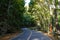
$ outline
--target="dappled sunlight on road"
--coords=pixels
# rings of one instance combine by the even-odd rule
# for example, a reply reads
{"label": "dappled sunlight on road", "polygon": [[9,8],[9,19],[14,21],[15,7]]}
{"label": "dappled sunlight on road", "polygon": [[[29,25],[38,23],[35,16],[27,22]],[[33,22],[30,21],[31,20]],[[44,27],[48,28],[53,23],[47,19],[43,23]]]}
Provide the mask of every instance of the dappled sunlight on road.
{"label": "dappled sunlight on road", "polygon": [[35,39],[31,39],[34,40],[40,40],[37,38],[33,38]]}

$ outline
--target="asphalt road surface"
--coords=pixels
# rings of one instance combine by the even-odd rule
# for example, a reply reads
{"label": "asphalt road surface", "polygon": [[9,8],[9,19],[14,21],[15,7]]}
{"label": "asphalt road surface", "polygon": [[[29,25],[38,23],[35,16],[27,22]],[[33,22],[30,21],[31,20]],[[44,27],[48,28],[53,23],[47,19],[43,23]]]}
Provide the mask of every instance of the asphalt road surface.
{"label": "asphalt road surface", "polygon": [[15,37],[9,40],[53,40],[51,39],[47,36],[40,32],[39,32],[32,30],[31,30],[27,28],[22,28],[23,32],[22,34],[19,34]]}

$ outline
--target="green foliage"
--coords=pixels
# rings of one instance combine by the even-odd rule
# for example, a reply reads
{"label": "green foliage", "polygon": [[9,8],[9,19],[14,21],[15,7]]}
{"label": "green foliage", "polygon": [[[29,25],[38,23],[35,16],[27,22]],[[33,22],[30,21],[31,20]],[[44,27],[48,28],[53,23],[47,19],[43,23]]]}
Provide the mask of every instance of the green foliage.
{"label": "green foliage", "polygon": [[[44,30],[47,30],[49,26],[49,25],[52,21],[52,19],[50,13],[49,5],[54,3],[52,3],[52,0],[42,0],[44,1],[40,0],[42,1],[38,0],[31,0],[31,1],[29,5],[29,10],[27,11],[25,10],[24,5],[24,3],[25,5],[24,0],[0,0],[0,31],[1,29],[0,33],[3,34],[4,34],[10,31],[10,32],[17,31],[15,30],[20,30],[20,28],[24,26],[27,27],[34,27],[35,25],[36,28],[40,28]],[[58,3],[56,0],[56,5]],[[60,19],[57,20],[59,20],[59,24],[60,23]],[[60,18],[60,16],[58,17]],[[48,3],[48,4],[47,5],[47,3]],[[53,14],[53,16],[54,16],[54,15]],[[13,30],[14,31],[12,31],[12,30]]]}
{"label": "green foliage", "polygon": [[58,15],[58,22],[60,26],[60,15]]}
{"label": "green foliage", "polygon": [[23,25],[21,26],[30,27],[34,27],[36,25],[35,21],[31,15],[31,13],[27,12],[25,13],[24,14]]}
{"label": "green foliage", "polygon": [[[24,4],[24,0],[0,0],[0,31],[1,29],[0,33],[2,33],[0,35],[3,34],[7,33],[8,31],[12,32],[17,31],[15,30],[20,30],[20,26],[23,24],[21,24],[23,19],[23,14],[25,11]],[[6,30],[6,31],[5,32],[5,30]],[[14,31],[12,31],[12,30],[13,30]]]}
{"label": "green foliage", "polygon": [[49,25],[51,22],[50,10],[48,5],[49,4],[45,4],[45,2],[49,3],[47,2],[49,1],[45,1],[41,2],[38,0],[36,2],[36,0],[33,2],[32,0],[33,4],[30,4],[30,7],[29,11],[31,14],[33,18],[34,16],[34,18],[36,22],[36,26],[37,24],[36,28],[37,26],[41,27],[41,29],[47,30],[49,26]]}

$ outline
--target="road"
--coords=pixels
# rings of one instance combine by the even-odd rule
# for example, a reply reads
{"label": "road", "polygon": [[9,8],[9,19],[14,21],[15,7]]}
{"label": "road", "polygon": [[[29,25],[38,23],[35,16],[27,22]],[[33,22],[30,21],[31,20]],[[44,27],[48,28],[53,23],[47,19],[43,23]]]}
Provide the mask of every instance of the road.
{"label": "road", "polygon": [[25,28],[21,29],[23,30],[23,33],[21,34],[19,34],[15,37],[9,40],[53,40],[51,39],[47,36],[40,32],[39,32],[32,30]]}

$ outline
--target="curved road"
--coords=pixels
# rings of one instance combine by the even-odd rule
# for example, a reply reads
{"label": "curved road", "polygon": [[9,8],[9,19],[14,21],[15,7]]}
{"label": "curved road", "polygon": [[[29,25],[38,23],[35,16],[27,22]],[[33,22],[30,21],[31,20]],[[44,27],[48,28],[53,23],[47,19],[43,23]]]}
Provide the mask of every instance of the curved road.
{"label": "curved road", "polygon": [[19,34],[15,37],[9,40],[53,40],[51,39],[47,36],[42,33],[32,30],[25,28],[21,29],[23,30],[23,33],[21,34]]}

